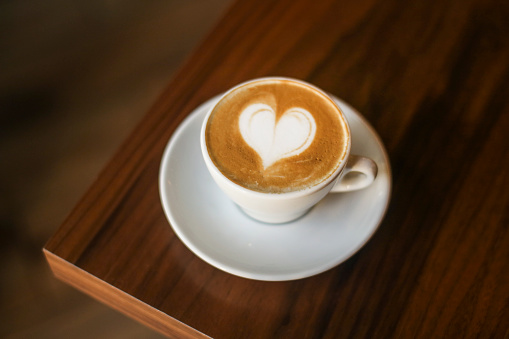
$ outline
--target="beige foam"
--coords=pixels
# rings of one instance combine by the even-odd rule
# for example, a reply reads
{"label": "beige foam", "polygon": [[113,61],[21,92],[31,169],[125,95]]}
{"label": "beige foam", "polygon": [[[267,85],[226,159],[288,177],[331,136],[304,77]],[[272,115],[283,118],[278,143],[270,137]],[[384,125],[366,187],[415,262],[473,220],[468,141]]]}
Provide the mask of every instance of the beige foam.
{"label": "beige foam", "polygon": [[[209,154],[213,162],[224,175],[234,182],[246,188],[261,192],[280,193],[301,190],[318,184],[326,179],[335,171],[346,155],[348,143],[348,130],[338,108],[330,99],[314,89],[303,84],[286,80],[263,80],[239,87],[221,100],[213,110],[206,127],[206,142]],[[316,124],[316,131],[314,139],[307,149],[297,155],[281,159],[265,169],[259,154],[245,142],[238,128],[239,116],[246,107],[256,103],[263,103],[273,108],[277,121],[285,111],[293,107],[303,108],[312,114]]]}

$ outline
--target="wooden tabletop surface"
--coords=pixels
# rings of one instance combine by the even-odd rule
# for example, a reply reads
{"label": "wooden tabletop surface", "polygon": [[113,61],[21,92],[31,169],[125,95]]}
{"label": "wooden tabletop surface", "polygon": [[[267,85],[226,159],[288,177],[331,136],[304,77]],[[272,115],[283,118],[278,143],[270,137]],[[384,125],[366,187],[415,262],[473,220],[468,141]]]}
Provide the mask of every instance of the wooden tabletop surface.
{"label": "wooden tabletop surface", "polygon": [[[438,1],[353,0],[331,1],[250,1],[236,2],[174,78],[66,220],[47,243],[44,252],[55,276],[126,314],[171,337],[180,338],[208,336],[216,338],[471,338],[507,338],[509,334],[509,24],[509,3],[502,1],[462,0]],[[220,271],[198,258],[176,237],[163,213],[158,193],[158,173],[163,150],[178,125],[200,103],[242,81],[266,75],[287,76],[306,80],[356,106],[379,133],[389,153],[393,174],[392,197],[386,216],[372,239],[352,258],[325,273],[296,281],[268,282],[245,279]]]}

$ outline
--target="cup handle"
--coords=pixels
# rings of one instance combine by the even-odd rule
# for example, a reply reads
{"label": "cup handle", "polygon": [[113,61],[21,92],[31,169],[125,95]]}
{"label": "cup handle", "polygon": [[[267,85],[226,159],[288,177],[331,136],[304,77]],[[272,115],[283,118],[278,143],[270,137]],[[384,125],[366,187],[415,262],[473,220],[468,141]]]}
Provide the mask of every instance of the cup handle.
{"label": "cup handle", "polygon": [[347,163],[342,175],[330,192],[334,193],[354,191],[367,187],[374,181],[377,175],[378,169],[377,165],[372,159],[355,155],[350,155]]}

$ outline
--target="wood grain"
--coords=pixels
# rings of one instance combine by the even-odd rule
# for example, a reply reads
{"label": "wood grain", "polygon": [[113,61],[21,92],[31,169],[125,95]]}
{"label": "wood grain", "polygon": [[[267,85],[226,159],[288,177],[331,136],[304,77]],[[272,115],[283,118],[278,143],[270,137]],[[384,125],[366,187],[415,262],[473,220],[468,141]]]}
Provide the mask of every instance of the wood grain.
{"label": "wood grain", "polygon": [[[506,135],[509,130],[509,20],[509,5],[501,1],[347,1],[238,1],[183,67],[67,219],[45,247],[56,275],[72,284],[88,286],[89,274],[101,281],[104,293],[89,293],[139,319],[133,310],[145,310],[150,325],[171,336],[179,337],[166,327],[190,328],[215,338],[277,338],[470,337],[503,338],[509,336],[509,143]],[[288,282],[264,282],[248,280],[224,273],[202,262],[176,238],[162,212],[157,189],[158,168],[164,147],[180,122],[201,102],[244,80],[266,75],[283,75],[306,80],[342,98],[360,110],[379,132],[389,151],[394,175],[393,197],[386,218],[372,240],[355,256],[332,270],[311,278]],[[132,297],[129,303],[117,303],[113,290]],[[54,265],[59,257],[67,264]]]}

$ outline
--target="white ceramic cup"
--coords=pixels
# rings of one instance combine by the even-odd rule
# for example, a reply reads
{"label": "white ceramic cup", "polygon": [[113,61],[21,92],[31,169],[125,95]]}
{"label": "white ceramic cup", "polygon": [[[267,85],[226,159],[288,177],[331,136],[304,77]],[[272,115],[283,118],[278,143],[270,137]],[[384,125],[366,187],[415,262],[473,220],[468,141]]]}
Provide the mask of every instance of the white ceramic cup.
{"label": "white ceramic cup", "polygon": [[[250,190],[235,183],[220,172],[211,159],[207,147],[205,133],[208,120],[215,106],[214,104],[207,113],[202,126],[200,137],[200,143],[203,157],[208,170],[216,183],[224,193],[248,215],[257,220],[268,223],[283,223],[292,221],[304,215],[317,203],[329,193],[346,192],[357,190],[367,187],[375,180],[377,173],[377,164],[372,160],[365,157],[350,154],[351,144],[351,132],[347,144],[347,153],[345,159],[338,167],[334,173],[325,180],[314,186],[302,190],[285,193],[266,193]],[[330,98],[325,92],[310,84],[300,80],[278,77],[269,77],[251,80],[235,86],[220,97],[218,103],[230,94],[230,92],[253,81],[268,80],[282,80],[298,82],[316,90]],[[338,112],[346,123],[349,130],[348,123],[341,109],[337,107]]]}

